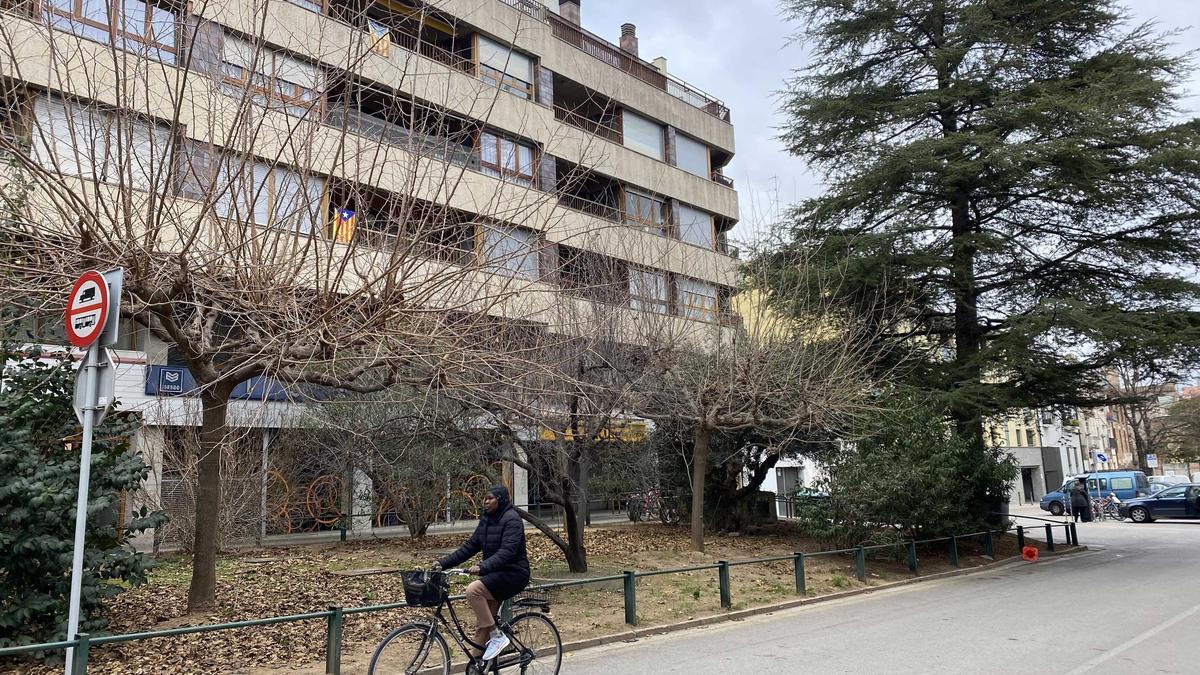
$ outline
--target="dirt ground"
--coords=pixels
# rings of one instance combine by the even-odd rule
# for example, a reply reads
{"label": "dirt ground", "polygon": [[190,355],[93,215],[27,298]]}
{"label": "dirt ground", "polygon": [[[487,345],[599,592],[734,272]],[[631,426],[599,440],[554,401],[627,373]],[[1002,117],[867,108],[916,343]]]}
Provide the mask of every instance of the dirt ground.
{"label": "dirt ground", "polygon": [[[321,611],[333,606],[360,607],[403,601],[399,575],[392,573],[353,575],[364,570],[424,567],[462,542],[462,534],[423,538],[265,549],[223,557],[218,564],[218,610],[204,615],[185,615],[189,558],[162,558],[149,584],[118,596],[112,603],[110,633],[118,634]],[[323,672],[326,626],[323,619],[103,646],[93,649],[90,673],[236,673]],[[718,560],[736,561],[820,550],[816,543],[802,539],[791,526],[779,525],[748,536],[708,538],[705,553],[691,552],[686,528],[651,525],[627,525],[587,531],[590,577],[614,576],[626,569],[649,571],[708,564]],[[637,612],[639,627],[656,626],[721,613],[717,570],[707,570],[642,578],[637,581]],[[566,642],[625,631],[621,581],[560,590],[551,614]],[[866,582],[856,580],[853,556],[825,555],[806,558],[806,590],[809,597],[909,578],[902,549],[870,557]],[[797,597],[791,560],[734,566],[731,570],[731,595],[734,610],[786,601]],[[393,627],[428,611],[404,608],[347,617],[344,632],[344,673],[363,672],[374,645]],[[579,577],[567,573],[557,548],[544,536],[530,533],[528,543],[535,584]],[[919,550],[921,576],[951,570],[944,543]],[[981,542],[961,542],[959,549],[961,567],[986,565]],[[997,558],[1017,554],[1013,537],[998,537]],[[4,672],[54,672],[40,667],[10,668]]]}

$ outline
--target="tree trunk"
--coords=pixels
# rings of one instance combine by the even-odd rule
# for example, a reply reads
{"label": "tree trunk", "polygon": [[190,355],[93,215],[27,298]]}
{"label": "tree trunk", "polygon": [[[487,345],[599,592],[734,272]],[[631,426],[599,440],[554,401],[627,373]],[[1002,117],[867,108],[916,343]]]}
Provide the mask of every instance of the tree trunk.
{"label": "tree trunk", "polygon": [[188,595],[188,612],[204,611],[213,608],[216,602],[216,560],[221,494],[221,459],[226,430],[226,415],[228,404],[228,390],[224,387],[202,389],[200,397],[202,406],[202,420],[200,434],[194,533],[192,572]]}
{"label": "tree trunk", "polygon": [[563,486],[564,500],[564,524],[567,546],[564,552],[570,572],[587,572],[587,560],[584,542],[584,523],[585,513],[581,506],[586,501],[586,494],[582,486],[582,468],[579,456],[570,456],[568,463],[568,476]]}
{"label": "tree trunk", "polygon": [[578,573],[587,571],[586,551],[582,548],[582,538],[578,539],[579,546],[576,550],[575,544],[563,539],[547,522],[523,509],[516,508],[516,510],[526,522],[531,524],[549,538],[563,552],[568,564],[570,571]]}
{"label": "tree trunk", "polygon": [[698,425],[693,432],[691,527],[691,538],[692,550],[704,552],[704,492],[711,431],[703,425]]}

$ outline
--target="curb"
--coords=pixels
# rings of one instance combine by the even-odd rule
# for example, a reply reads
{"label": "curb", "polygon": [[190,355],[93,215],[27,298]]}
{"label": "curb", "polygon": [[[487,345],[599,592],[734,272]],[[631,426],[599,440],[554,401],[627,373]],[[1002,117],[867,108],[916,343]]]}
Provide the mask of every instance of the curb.
{"label": "curb", "polygon": [[[1015,556],[999,561],[995,561],[979,566],[905,579],[884,584],[808,598],[798,598],[793,600],[684,621],[655,627],[639,628],[604,636],[563,643],[563,654],[619,642],[628,642],[651,636],[671,633],[694,628],[743,619],[784,610],[827,602],[930,581],[993,571],[998,568],[1014,566],[1025,561]],[[1078,554],[1089,550],[1087,546],[1079,546],[1069,551],[1041,552],[1043,557],[1062,557]]]}

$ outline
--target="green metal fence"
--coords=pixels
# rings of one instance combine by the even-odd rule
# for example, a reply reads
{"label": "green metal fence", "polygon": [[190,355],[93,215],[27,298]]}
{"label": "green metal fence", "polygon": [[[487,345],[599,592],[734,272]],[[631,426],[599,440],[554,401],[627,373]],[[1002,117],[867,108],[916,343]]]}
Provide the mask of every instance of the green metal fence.
{"label": "green metal fence", "polygon": [[[710,564],[651,571],[624,570],[622,574],[537,585],[528,590],[558,589],[621,581],[623,585],[625,623],[633,627],[638,624],[636,589],[638,579],[656,576],[711,570],[717,570],[721,608],[732,608],[732,586],[729,572],[732,567],[790,560],[794,564],[795,593],[802,596],[807,594],[805,565],[807,561],[820,557],[853,556],[855,575],[859,581],[865,581],[867,574],[867,554],[876,551],[903,549],[907,568],[914,575],[918,574],[917,546],[944,544],[950,564],[959,566],[958,542],[979,538],[982,542],[985,555],[994,556],[994,536],[1002,531],[989,530],[975,533],[938,538],[815,552],[798,552],[788,555],[733,561],[718,561]],[[90,648],[97,646],[184,635],[246,628],[291,622],[322,621],[326,622],[326,674],[340,675],[342,634],[344,617],[404,608],[406,602],[393,603],[352,608],[330,607],[324,611],[267,618],[126,634],[95,637],[80,633],[76,640],[5,648],[0,649],[0,658],[75,648],[70,671],[71,675],[85,675],[88,665]],[[466,596],[454,595],[450,600],[461,600]]]}

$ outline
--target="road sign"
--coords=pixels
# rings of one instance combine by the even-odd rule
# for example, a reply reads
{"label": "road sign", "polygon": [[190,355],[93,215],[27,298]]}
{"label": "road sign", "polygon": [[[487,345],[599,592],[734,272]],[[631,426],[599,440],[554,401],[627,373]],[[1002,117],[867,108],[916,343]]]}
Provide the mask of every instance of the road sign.
{"label": "road sign", "polygon": [[[98,355],[99,360],[96,366],[97,387],[96,392],[97,397],[93,405],[95,413],[92,424],[97,425],[101,424],[111,410],[114,398],[116,369],[115,353],[108,349],[103,349]],[[81,424],[85,423],[85,411],[88,406],[87,399],[87,369],[84,365],[77,370],[74,395],[74,410]]]}
{"label": "road sign", "polygon": [[109,312],[109,299],[108,286],[104,278],[97,271],[89,271],[80,276],[73,286],[69,294],[65,316],[66,335],[70,344],[79,348],[87,348],[99,338],[106,325]]}
{"label": "road sign", "polygon": [[1146,454],[1147,468],[1156,468],[1160,465],[1156,454]]}
{"label": "road sign", "polygon": [[1097,452],[1096,455],[1097,461],[1104,463],[1108,462],[1108,458],[1103,452]]}
{"label": "road sign", "polygon": [[107,284],[109,304],[105,326],[100,338],[100,345],[108,347],[116,344],[119,338],[120,306],[123,287],[123,268],[117,268],[103,273],[103,278]]}

